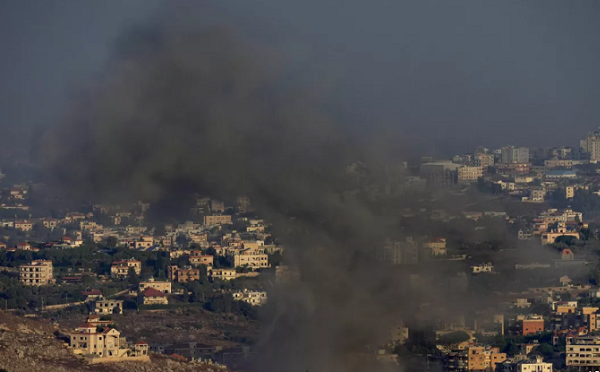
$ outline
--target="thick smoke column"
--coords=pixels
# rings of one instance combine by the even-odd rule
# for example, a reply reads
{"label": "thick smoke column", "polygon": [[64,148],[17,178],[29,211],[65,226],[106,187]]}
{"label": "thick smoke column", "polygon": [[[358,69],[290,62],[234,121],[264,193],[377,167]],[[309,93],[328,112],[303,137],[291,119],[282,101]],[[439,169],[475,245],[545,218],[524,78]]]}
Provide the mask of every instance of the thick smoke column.
{"label": "thick smoke column", "polygon": [[276,231],[289,249],[289,255],[300,267],[304,280],[296,287],[283,290],[275,297],[277,312],[265,331],[253,369],[265,371],[352,371],[356,363],[346,363],[348,353],[379,342],[389,326],[388,320],[399,321],[396,285],[390,277],[372,264],[377,246],[381,244],[385,224],[357,201],[339,199],[340,176],[345,166],[363,155],[361,149],[327,113],[325,93],[298,79],[294,66],[275,48],[242,35],[236,28],[217,24],[195,24],[180,13],[168,12],[146,26],[129,31],[120,39],[113,58],[102,81],[81,99],[68,120],[48,134],[42,154],[47,167],[64,187],[81,196],[154,201],[198,191],[231,201],[238,195],[248,195],[260,213],[274,223]]}

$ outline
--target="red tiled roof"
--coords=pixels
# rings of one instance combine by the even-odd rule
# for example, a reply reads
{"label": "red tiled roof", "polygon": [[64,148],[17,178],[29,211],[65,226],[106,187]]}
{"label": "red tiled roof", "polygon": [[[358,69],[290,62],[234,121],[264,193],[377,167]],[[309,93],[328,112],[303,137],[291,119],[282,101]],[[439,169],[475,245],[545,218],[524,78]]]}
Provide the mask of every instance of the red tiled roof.
{"label": "red tiled roof", "polygon": [[100,290],[94,289],[95,290],[88,291],[84,291],[83,290],[82,295],[88,296],[93,295],[102,295],[102,292]]}
{"label": "red tiled roof", "polygon": [[146,288],[142,293],[143,296],[146,297],[165,297],[168,296],[164,293],[160,291],[153,288]]}
{"label": "red tiled roof", "polygon": [[139,341],[135,343],[137,344],[135,345],[148,345],[148,343],[143,341]]}
{"label": "red tiled roof", "polygon": [[571,250],[567,248],[568,249],[563,249],[563,252],[562,250],[561,255],[565,255],[570,254],[568,255],[573,255],[575,254],[571,251],[573,250]]}
{"label": "red tiled roof", "polygon": [[96,328],[96,325],[94,325],[89,323],[85,323],[80,325],[76,328]]}
{"label": "red tiled roof", "polygon": [[186,361],[188,360],[184,357],[178,354],[172,354],[170,357],[174,359],[180,360],[182,361]]}

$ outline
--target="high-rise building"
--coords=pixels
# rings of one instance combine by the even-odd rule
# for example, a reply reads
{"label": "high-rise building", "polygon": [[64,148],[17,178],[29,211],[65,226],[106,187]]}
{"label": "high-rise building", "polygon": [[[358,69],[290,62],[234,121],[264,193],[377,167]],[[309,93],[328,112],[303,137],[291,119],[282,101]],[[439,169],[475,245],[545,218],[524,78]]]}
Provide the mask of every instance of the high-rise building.
{"label": "high-rise building", "polygon": [[595,161],[600,160],[600,128],[593,132],[588,133],[586,137],[580,141],[580,145],[581,151],[584,155],[588,156],[590,160]]}
{"label": "high-rise building", "polygon": [[501,148],[501,159],[502,163],[529,163],[530,159],[529,148],[523,147],[506,146]]}

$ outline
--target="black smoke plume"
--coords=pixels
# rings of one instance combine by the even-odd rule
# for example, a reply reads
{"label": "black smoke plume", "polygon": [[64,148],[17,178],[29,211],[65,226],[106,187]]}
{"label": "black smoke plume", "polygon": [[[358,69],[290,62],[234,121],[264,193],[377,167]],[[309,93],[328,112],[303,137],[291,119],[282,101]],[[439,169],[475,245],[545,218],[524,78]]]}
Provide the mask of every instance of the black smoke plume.
{"label": "black smoke plume", "polygon": [[403,310],[411,310],[411,299],[402,295],[405,284],[398,272],[375,265],[376,248],[381,246],[392,224],[357,199],[340,197],[346,186],[344,167],[355,161],[373,156],[373,141],[359,137],[336,119],[327,95],[332,84],[322,84],[267,38],[246,33],[233,21],[221,16],[211,19],[212,7],[205,6],[198,22],[189,8],[167,9],[150,22],[125,32],[118,41],[112,59],[97,85],[82,95],[65,121],[47,134],[40,155],[48,171],[57,182],[74,196],[97,199],[165,201],[174,204],[197,191],[230,202],[240,195],[248,196],[259,213],[274,224],[275,232],[288,249],[286,257],[300,268],[303,282],[275,290],[275,314],[267,322],[255,359],[249,368],[258,371],[357,371],[365,368],[349,355],[360,353],[366,345],[377,345],[385,340],[389,329],[400,321]]}

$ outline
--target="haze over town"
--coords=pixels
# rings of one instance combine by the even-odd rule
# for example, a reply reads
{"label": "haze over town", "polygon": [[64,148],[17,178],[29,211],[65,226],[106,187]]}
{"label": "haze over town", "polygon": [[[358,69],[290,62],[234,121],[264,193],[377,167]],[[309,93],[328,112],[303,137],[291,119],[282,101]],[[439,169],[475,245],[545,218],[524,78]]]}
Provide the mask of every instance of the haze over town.
{"label": "haze over town", "polygon": [[600,265],[600,124],[598,108],[598,5],[594,2],[401,2],[328,1],[324,2],[142,1],[118,2],[5,2],[0,5],[3,44],[0,131],[0,370],[9,371],[323,371],[586,371],[600,367]]}

